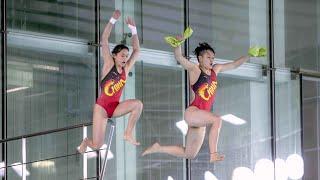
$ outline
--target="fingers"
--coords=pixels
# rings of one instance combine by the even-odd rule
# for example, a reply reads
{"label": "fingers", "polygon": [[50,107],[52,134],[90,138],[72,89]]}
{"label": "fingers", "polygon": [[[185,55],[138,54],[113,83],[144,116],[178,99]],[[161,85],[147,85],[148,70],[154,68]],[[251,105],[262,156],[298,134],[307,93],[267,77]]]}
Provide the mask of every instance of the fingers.
{"label": "fingers", "polygon": [[[135,22],[131,17],[127,17],[125,20],[125,23],[129,25],[136,26]],[[121,14],[120,10],[115,10],[113,13],[112,17],[117,20],[120,18]]]}
{"label": "fingers", "polygon": [[120,19],[118,18],[122,15],[121,14],[120,10],[115,10],[112,17],[116,19]]}
{"label": "fingers", "polygon": [[183,40],[184,39],[182,35],[177,35],[176,38],[178,40]]}
{"label": "fingers", "polygon": [[131,17],[127,17],[126,19],[126,23],[129,25],[136,26],[134,21]]}

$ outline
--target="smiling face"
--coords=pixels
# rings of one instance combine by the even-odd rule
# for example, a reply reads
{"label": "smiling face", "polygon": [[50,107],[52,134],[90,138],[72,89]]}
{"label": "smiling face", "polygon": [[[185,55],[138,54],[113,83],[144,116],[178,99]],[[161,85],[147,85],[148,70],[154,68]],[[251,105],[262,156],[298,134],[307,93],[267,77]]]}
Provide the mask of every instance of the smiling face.
{"label": "smiling face", "polygon": [[117,66],[125,67],[126,64],[128,60],[129,51],[126,49],[122,49],[121,51],[115,54],[113,54],[114,59]]}
{"label": "smiling face", "polygon": [[204,50],[198,57],[199,62],[201,66],[207,69],[210,69],[211,70],[213,65],[215,56],[214,52],[213,52],[210,50]]}

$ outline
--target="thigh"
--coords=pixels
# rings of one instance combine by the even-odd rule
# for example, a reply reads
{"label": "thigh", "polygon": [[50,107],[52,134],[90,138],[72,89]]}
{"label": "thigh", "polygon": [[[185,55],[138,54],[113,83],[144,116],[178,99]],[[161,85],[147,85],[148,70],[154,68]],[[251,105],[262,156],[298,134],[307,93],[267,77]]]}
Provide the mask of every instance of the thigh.
{"label": "thigh", "polygon": [[213,124],[216,119],[220,118],[219,116],[209,111],[198,109],[197,107],[191,106],[187,108],[185,114],[185,119],[187,123],[189,126],[198,127],[205,127],[206,125]]}
{"label": "thigh", "polygon": [[130,99],[119,103],[119,104],[116,108],[114,112],[112,117],[119,117],[129,113],[130,112],[131,112],[140,101],[136,99]]}
{"label": "thigh", "polygon": [[186,138],[186,146],[185,150],[187,155],[190,155],[195,156],[199,151],[200,150],[204,140],[205,136],[206,128],[204,127],[190,127],[189,126],[188,131]]}
{"label": "thigh", "polygon": [[102,145],[104,140],[106,128],[108,118],[107,115],[106,111],[99,105],[96,104],[94,107],[93,114],[93,124],[92,135],[93,133],[92,139],[94,144],[98,144]]}

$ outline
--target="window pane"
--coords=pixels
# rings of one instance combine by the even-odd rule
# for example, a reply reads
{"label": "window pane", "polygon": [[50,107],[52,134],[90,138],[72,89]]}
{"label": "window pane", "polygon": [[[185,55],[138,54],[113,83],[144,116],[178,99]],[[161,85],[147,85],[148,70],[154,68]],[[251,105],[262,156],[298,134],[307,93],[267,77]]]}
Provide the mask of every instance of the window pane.
{"label": "window pane", "polygon": [[[301,136],[300,95],[300,79],[298,74],[292,74],[288,71],[282,70],[277,70],[276,73],[275,95],[276,123],[276,133],[277,139],[276,148],[276,158],[277,158],[275,163],[276,167],[276,175],[279,180],[285,176],[293,177],[292,170],[284,171],[285,167],[290,167],[293,165],[289,163],[291,158],[296,156],[301,158]],[[299,168],[294,171],[298,174],[304,170]]]}
{"label": "window pane", "polygon": [[47,0],[42,1],[36,0],[11,0],[7,1],[8,13],[8,26],[9,30],[34,32],[43,34],[48,35],[53,35],[62,37],[75,38],[78,40],[86,41],[90,41],[94,40],[94,33],[95,28],[94,24],[95,12],[94,5],[95,5],[93,0],[89,1],[85,0],[55,0],[57,1]]}
{"label": "window pane", "polygon": [[[190,0],[190,26],[194,29],[194,33],[190,41],[191,42],[190,49],[193,51],[199,42],[206,42],[210,44],[215,48],[216,54],[216,58],[228,60],[233,60],[242,55],[246,55],[249,47],[257,45],[261,46],[268,47],[267,3],[265,0],[259,1],[254,1],[244,0],[240,1],[234,0],[223,0],[225,1],[218,0],[204,1]],[[251,58],[251,63],[268,64],[267,58]]]}
{"label": "window pane", "polygon": [[320,140],[319,135],[320,123],[320,115],[319,117],[320,111],[320,82],[319,78],[303,77],[303,81],[302,85],[303,89],[303,148],[303,155],[305,164],[304,167],[304,179],[320,179],[319,172],[319,164]]}
{"label": "window pane", "polygon": [[135,147],[123,140],[123,134],[127,124],[128,116],[121,117],[116,119],[116,132],[114,142],[111,149],[115,152],[115,160],[108,165],[108,177],[113,177],[110,179],[125,179],[130,176],[130,180],[151,179],[167,179],[169,175],[176,179],[184,179],[185,174],[184,163],[184,159],[161,154],[152,154],[141,158],[141,152],[146,148],[156,141],[165,144],[183,144],[183,135],[180,130],[176,127],[176,122],[183,120],[184,100],[184,72],[175,62],[172,55],[168,55],[157,53],[150,51],[146,53],[141,53],[140,59],[132,70],[127,79],[126,87],[121,100],[134,99],[138,99],[142,101],[144,105],[143,113],[137,123],[135,130],[135,137],[142,145]]}
{"label": "window pane", "polygon": [[175,35],[180,34],[183,30],[184,12],[183,7],[184,9],[183,1],[179,0],[135,0],[134,5],[129,3],[124,3],[128,7],[134,7],[134,16],[136,20],[137,24],[138,31],[141,38],[141,43],[143,47],[153,49],[171,51],[171,47],[164,42],[164,37],[168,35]]}
{"label": "window pane", "polygon": [[[183,94],[184,87],[183,78],[183,70],[180,68],[157,65],[153,65],[144,61],[136,68],[137,78],[137,82],[136,91],[139,92],[138,97],[144,100],[144,109],[143,116],[138,125],[137,130],[138,135],[144,147],[150,146],[156,141],[161,144],[168,145],[183,144],[183,134],[175,124],[183,119],[184,99]],[[184,179],[184,162],[182,158],[176,158],[168,155],[160,154],[153,154],[140,158],[138,153],[137,160],[137,165],[141,170],[137,173],[137,179],[167,179],[169,175],[175,179]]]}
{"label": "window pane", "polygon": [[[263,76],[260,68],[252,67],[242,66],[234,72],[218,74],[218,87],[216,97],[216,101],[211,112],[222,116],[230,114],[241,119],[233,118],[224,118],[221,129],[218,147],[218,151],[226,156],[225,160],[221,162],[209,163],[209,157],[208,135],[211,126],[207,126],[207,134],[202,147],[195,160],[191,160],[192,175],[192,179],[198,179],[205,176],[206,171],[210,171],[206,174],[212,173],[217,179],[232,179],[232,176],[237,176],[237,172],[242,171],[240,167],[246,168],[248,172],[252,174],[256,165],[265,162],[272,164],[271,151],[271,126],[269,104],[269,76]],[[273,171],[273,167],[267,170]]]}
{"label": "window pane", "polygon": [[274,38],[275,46],[275,59],[277,67],[301,68],[311,70],[320,71],[320,63],[318,50],[319,38],[319,9],[320,1],[318,0],[303,1],[295,0],[291,0],[289,1],[275,1],[274,5],[275,9],[274,17],[275,23],[274,21],[275,39]]}
{"label": "window pane", "polygon": [[92,114],[92,106],[95,100],[95,58],[94,53],[95,49],[89,46],[67,41],[42,37],[29,36],[25,34],[10,33],[8,40],[8,67],[7,72],[8,84],[7,94],[8,104],[7,110],[8,120],[8,137],[12,137],[37,132],[79,124],[85,122],[91,122]]}

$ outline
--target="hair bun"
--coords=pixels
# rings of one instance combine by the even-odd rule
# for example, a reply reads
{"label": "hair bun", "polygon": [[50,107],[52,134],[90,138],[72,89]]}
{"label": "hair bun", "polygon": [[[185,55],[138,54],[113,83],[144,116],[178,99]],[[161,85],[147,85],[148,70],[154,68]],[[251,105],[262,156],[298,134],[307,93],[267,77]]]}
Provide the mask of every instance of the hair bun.
{"label": "hair bun", "polygon": [[205,42],[201,42],[195,49],[193,52],[194,54],[197,58],[199,61],[198,56],[202,55],[203,52],[207,50],[209,50],[213,52],[214,53],[215,53],[214,49],[207,43]]}

